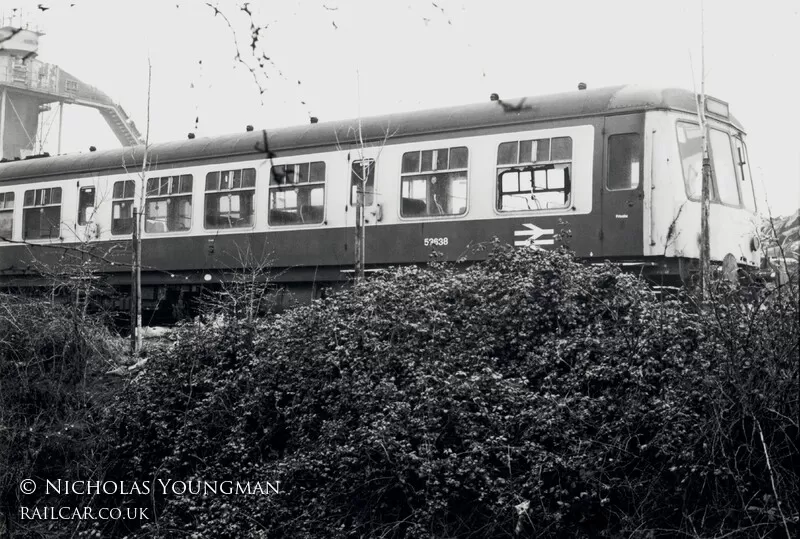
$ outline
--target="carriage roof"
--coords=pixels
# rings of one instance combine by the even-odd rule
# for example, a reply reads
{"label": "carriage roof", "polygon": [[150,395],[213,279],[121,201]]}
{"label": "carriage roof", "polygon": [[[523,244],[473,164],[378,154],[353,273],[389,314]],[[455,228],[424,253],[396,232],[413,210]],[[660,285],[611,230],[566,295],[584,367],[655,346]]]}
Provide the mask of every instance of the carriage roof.
{"label": "carriage roof", "polygon": [[[157,167],[202,160],[229,158],[255,158],[287,152],[353,145],[360,122],[363,142],[373,143],[401,138],[532,123],[656,110],[675,110],[696,114],[697,95],[687,90],[671,88],[648,88],[630,85],[572,91],[550,95],[491,101],[482,103],[364,118],[311,124],[151,144],[148,153],[148,162]],[[140,146],[5,162],[0,165],[0,182],[15,179],[30,179],[58,175],[81,175],[128,168],[135,172],[141,165],[144,147]],[[741,125],[732,117],[729,122],[741,130]]]}

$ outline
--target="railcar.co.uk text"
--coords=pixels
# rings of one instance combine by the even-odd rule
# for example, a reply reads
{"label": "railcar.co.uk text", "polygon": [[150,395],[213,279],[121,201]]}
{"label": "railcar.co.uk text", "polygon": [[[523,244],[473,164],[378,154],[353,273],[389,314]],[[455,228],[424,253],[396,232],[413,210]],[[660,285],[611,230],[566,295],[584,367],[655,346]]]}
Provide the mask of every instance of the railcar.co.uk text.
{"label": "railcar.co.uk text", "polygon": [[[32,495],[39,490],[39,495],[51,495],[92,496],[103,495],[144,496],[153,494],[166,496],[173,495],[251,495],[260,496],[280,493],[280,481],[245,482],[228,480],[218,481],[199,480],[177,481],[169,479],[157,479],[153,481],[97,481],[45,480],[40,491],[37,482],[31,479],[26,479],[20,482],[19,489],[25,495]],[[25,520],[150,520],[150,509],[146,507],[114,507],[110,508],[58,506],[20,506],[20,519]]]}

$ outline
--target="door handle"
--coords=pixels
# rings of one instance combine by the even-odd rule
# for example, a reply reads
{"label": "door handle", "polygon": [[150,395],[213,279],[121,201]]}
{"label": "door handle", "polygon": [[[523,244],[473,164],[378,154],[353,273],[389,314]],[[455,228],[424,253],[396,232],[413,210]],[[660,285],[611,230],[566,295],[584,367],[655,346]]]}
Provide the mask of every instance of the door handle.
{"label": "door handle", "polygon": [[381,222],[383,217],[382,212],[382,206],[379,202],[378,204],[377,202],[375,210],[372,211],[372,214],[375,218],[377,222]]}

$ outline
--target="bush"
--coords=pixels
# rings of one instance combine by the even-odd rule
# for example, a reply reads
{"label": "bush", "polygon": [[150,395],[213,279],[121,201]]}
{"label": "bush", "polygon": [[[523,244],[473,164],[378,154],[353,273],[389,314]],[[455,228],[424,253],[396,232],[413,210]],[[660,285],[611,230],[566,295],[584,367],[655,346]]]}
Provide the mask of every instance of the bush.
{"label": "bush", "polygon": [[118,480],[280,481],[281,494],[268,496],[154,495],[158,517],[130,535],[172,537],[176,530],[191,530],[198,537],[414,537],[603,536],[607,537],[742,536],[794,533],[797,527],[797,477],[798,299],[781,289],[745,293],[720,286],[711,305],[696,305],[690,296],[660,297],[638,279],[611,266],[581,266],[569,254],[498,248],[486,262],[459,270],[443,264],[386,271],[360,287],[253,325],[221,318],[184,325],[172,350],[155,357],[106,412],[104,424],[111,441],[108,477]]}
{"label": "bush", "polygon": [[[80,480],[102,478],[104,460],[102,431],[97,426],[97,416],[115,383],[102,375],[117,352],[115,339],[99,321],[89,318],[76,318],[76,311],[68,307],[34,299],[0,295],[0,536],[17,538],[51,536],[54,523],[41,519],[20,521],[20,508],[54,504],[69,506],[80,499],[68,496],[50,497],[38,495],[24,496],[18,487],[23,479],[34,479],[41,488],[45,479]],[[81,528],[81,523],[69,523],[74,527]]]}

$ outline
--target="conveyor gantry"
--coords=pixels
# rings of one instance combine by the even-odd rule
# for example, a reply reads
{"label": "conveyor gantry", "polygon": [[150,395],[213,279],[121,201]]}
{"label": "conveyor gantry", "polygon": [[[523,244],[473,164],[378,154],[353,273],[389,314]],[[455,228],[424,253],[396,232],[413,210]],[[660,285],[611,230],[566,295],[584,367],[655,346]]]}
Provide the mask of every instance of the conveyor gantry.
{"label": "conveyor gantry", "polygon": [[39,113],[50,108],[54,103],[59,105],[58,153],[61,151],[61,134],[63,105],[72,104],[97,109],[108,124],[114,134],[123,146],[142,144],[142,136],[122,107],[99,89],[86,83],[55,65],[42,62],[36,58],[39,37],[43,33],[27,28],[5,26],[0,29],[0,158],[12,159],[24,157],[32,153],[37,153],[36,142],[39,123]]}

